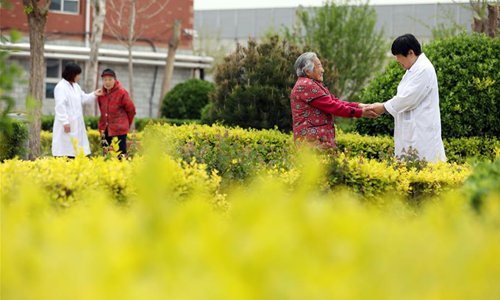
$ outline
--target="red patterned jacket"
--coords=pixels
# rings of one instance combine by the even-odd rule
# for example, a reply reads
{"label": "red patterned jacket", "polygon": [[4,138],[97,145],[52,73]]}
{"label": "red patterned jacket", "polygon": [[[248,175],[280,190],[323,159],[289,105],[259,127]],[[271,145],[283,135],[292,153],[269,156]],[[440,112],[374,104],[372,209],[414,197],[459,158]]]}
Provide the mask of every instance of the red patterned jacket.
{"label": "red patterned jacket", "polygon": [[358,103],[339,100],[333,95],[329,91],[323,83],[306,77],[299,77],[291,93],[290,99],[293,122],[293,132],[295,140],[305,140],[314,142],[321,148],[332,148],[336,147],[335,140],[334,115],[342,117],[361,117],[362,113],[362,109],[358,107]]}
{"label": "red patterned jacket", "polygon": [[114,87],[108,92],[104,87],[105,95],[97,97],[101,115],[98,126],[100,132],[104,132],[108,128],[108,136],[115,136],[127,134],[135,116],[136,112],[134,104],[130,98],[128,92],[122,87],[120,82],[117,80]]}

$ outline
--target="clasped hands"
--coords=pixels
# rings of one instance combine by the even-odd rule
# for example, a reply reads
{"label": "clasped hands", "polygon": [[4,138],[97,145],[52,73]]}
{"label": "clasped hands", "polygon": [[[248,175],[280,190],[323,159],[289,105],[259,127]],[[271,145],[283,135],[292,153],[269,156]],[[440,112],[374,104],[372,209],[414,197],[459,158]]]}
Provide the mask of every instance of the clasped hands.
{"label": "clasped hands", "polygon": [[378,117],[385,112],[385,108],[383,103],[364,104],[360,103],[359,106],[362,110],[362,117],[371,118],[376,118]]}

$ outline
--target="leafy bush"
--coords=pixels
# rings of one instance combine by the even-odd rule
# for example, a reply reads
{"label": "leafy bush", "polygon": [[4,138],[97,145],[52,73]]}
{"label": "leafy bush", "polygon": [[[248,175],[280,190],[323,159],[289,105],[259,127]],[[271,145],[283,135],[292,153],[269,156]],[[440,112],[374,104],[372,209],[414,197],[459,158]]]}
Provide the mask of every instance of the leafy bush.
{"label": "leafy bush", "polygon": [[163,117],[182,119],[200,119],[202,108],[208,104],[209,95],[214,89],[214,84],[210,82],[198,79],[191,79],[179,84],[178,84],[170,91],[166,94],[161,107],[161,113]]}
{"label": "leafy bush", "polygon": [[[291,190],[277,178],[263,175],[245,186],[229,190],[223,199],[228,205],[221,214],[213,206],[222,197],[217,192],[217,176],[207,176],[203,168],[182,165],[161,155],[128,162],[78,159],[69,162],[63,159],[47,159],[30,162],[11,161],[0,166],[0,210],[2,225],[2,296],[6,299],[120,299],[153,298],[157,295],[167,295],[173,299],[412,299],[430,298],[459,299],[496,299],[499,294],[498,273],[500,269],[498,231],[499,218],[498,207],[486,206],[480,219],[470,212],[463,195],[458,194],[437,198],[416,210],[391,196],[380,199],[380,205],[363,204],[353,195],[345,193],[319,193],[315,183],[323,177],[316,161],[305,159],[308,164]],[[126,208],[116,204],[125,202]]]}
{"label": "leafy bush", "polygon": [[[16,63],[9,59],[11,52],[3,49],[0,52],[0,131],[11,131],[11,119],[9,114],[15,106],[15,100],[10,94],[14,87],[15,82],[20,78],[23,73],[21,68]],[[11,29],[9,37],[5,36],[3,32],[0,36],[1,43],[8,42],[14,43],[21,39],[21,33]],[[0,5],[9,5],[3,1],[2,1]]]}
{"label": "leafy bush", "polygon": [[[179,125],[195,123],[199,123],[199,120],[191,119],[180,119],[158,118],[134,118],[135,131],[141,131],[149,124],[168,124]],[[42,117],[42,130],[47,131],[53,131],[54,115],[46,115]],[[97,130],[98,126],[99,116],[85,116],[84,119],[87,128]]]}
{"label": "leafy bush", "polygon": [[[144,145],[153,141],[160,144],[160,148],[166,153],[187,162],[194,160],[207,165],[207,171],[217,171],[222,177],[224,187],[235,181],[244,181],[261,173],[269,173],[278,176],[291,173],[292,177],[284,180],[293,186],[298,178],[294,174],[300,174],[303,168],[297,165],[296,159],[304,149],[296,149],[290,135],[283,134],[276,130],[246,130],[239,128],[230,129],[219,126],[211,126],[187,125],[182,127],[154,125],[146,129]],[[352,135],[353,147],[349,148],[347,141],[344,147],[352,150],[344,152],[338,151],[333,152],[333,156],[325,156],[322,163],[328,170],[325,176],[330,179],[322,185],[327,188],[334,188],[345,185],[349,189],[368,198],[378,197],[390,191],[409,198],[428,197],[461,185],[470,172],[468,165],[458,165],[454,163],[429,164],[417,169],[410,165],[389,159],[386,152],[390,142],[389,138],[382,139],[369,136],[365,142],[360,135]],[[378,139],[381,148],[376,151],[369,149],[369,145]],[[370,156],[385,156],[381,161],[366,158]],[[367,149],[365,157],[361,155]],[[346,137],[344,141],[350,140]]]}
{"label": "leafy bush", "polygon": [[140,131],[144,130],[144,129],[147,125],[154,124],[166,124],[177,125],[192,124],[196,124],[201,122],[199,120],[191,119],[184,119],[156,118],[135,118],[134,120],[135,126],[135,130]]}
{"label": "leafy bush", "polygon": [[[54,120],[54,115],[46,115],[42,116],[42,124],[41,126],[42,130],[47,131],[51,131],[53,130]],[[89,128],[97,130],[98,128],[99,116],[84,116],[84,121],[87,128]]]}
{"label": "leafy bush", "polygon": [[[292,135],[282,133],[277,130],[244,130],[240,128],[228,128],[217,125],[208,126],[204,125],[188,124],[177,126],[168,125],[171,120],[167,120],[165,126],[161,126],[161,122],[156,123],[156,121],[165,119],[155,119],[154,122],[148,123],[151,130],[160,135],[160,140],[164,141],[165,148],[169,145],[175,145],[184,158],[188,159],[193,155],[200,160],[201,156],[217,150],[212,159],[227,153],[233,158],[239,159],[238,154],[244,147],[258,156],[263,156],[257,160],[269,163],[275,163],[281,160],[288,161],[288,155],[294,151]],[[365,136],[354,133],[344,133],[339,131],[336,138],[339,153],[340,151],[350,157],[361,157],[380,160],[386,160],[392,158],[394,141],[391,136]],[[459,138],[444,140],[446,154],[449,162],[463,163],[472,159],[479,160],[494,160],[496,151],[500,148],[500,141],[494,138]],[[128,134],[129,148],[129,155],[134,155],[140,152],[143,136],[142,132]],[[99,133],[95,130],[89,130],[88,134],[92,155],[101,155]],[[48,132],[42,132],[41,137],[42,151],[44,155],[50,156],[52,134]],[[181,152],[195,146],[190,143],[194,138],[199,149],[192,149],[186,153]],[[200,155],[194,155],[193,151],[198,153]],[[216,169],[216,162],[212,167]]]}
{"label": "leafy bush", "polygon": [[207,111],[204,114],[204,119],[210,122],[220,121],[228,125],[237,125],[245,128],[270,129],[276,126],[283,130],[291,130],[292,125],[290,105],[290,93],[296,80],[293,64],[301,52],[298,48],[275,36],[258,44],[253,40],[249,40],[247,48],[238,44],[236,50],[225,58],[224,63],[217,66],[215,76],[216,88]]}
{"label": "leafy bush", "polygon": [[[91,156],[100,156],[103,154],[103,150],[101,146],[100,134],[99,131],[90,129],[92,130],[87,130],[87,136],[88,136],[91,153],[90,157]],[[134,156],[140,151],[141,147],[140,142],[142,138],[142,132],[132,132],[127,135],[127,146],[128,150],[127,152],[129,156]],[[41,138],[42,156],[51,156],[52,136],[52,132],[42,131],[41,134]]]}
{"label": "leafy bush", "polygon": [[165,152],[172,156],[189,162],[194,158],[197,162],[206,164],[209,171],[217,170],[223,178],[231,180],[242,180],[258,173],[260,169],[266,166],[287,166],[290,158],[289,153],[293,145],[290,135],[286,135],[276,130],[246,130],[239,128],[226,128],[221,126],[193,125],[176,126],[166,125],[153,125],[146,128],[143,145],[152,141],[160,143]]}
{"label": "leafy bush", "polygon": [[10,160],[0,164],[0,197],[5,203],[15,201],[19,190],[25,188],[29,185],[38,187],[50,202],[57,207],[69,207],[87,199],[87,191],[99,191],[106,194],[115,202],[123,203],[132,201],[141,188],[142,181],[151,178],[151,174],[145,174],[145,167],[163,173],[154,180],[162,182],[160,194],[165,193],[166,199],[179,201],[189,198],[192,192],[198,192],[204,191],[212,197],[217,197],[220,179],[216,174],[207,172],[205,165],[175,161],[169,157],[163,156],[148,159],[135,159],[131,161],[106,160],[102,157],[87,159],[82,154],[74,160],[69,161],[64,158],[52,158],[34,161]]}
{"label": "leafy bush", "polygon": [[332,92],[341,99],[350,100],[356,95],[370,77],[382,67],[387,49],[382,30],[376,30],[377,15],[375,9],[367,2],[344,0],[342,1],[327,1],[320,7],[297,10],[297,26],[292,30],[285,29],[285,38],[313,51],[317,51],[323,62],[332,62],[324,64],[324,68],[330,72],[325,78],[325,83],[332,88]]}
{"label": "leafy bush", "polygon": [[469,198],[470,204],[476,211],[481,212],[484,208],[485,205],[498,205],[500,202],[494,203],[487,203],[487,201],[494,201],[495,195],[500,196],[500,156],[493,163],[483,162],[476,165],[472,174],[465,183],[463,189]]}
{"label": "leafy bush", "polygon": [[10,121],[8,129],[0,131],[0,162],[5,161],[3,160],[11,159],[17,156],[21,158],[25,155],[27,150],[26,145],[28,138],[28,131],[27,127],[24,123],[17,121]]}
{"label": "leafy bush", "polygon": [[[480,34],[463,34],[454,37],[433,41],[428,45],[424,45],[423,50],[435,67],[439,85],[442,131],[443,137],[448,138],[479,136],[500,137],[500,107],[498,103],[500,96],[500,59],[498,53],[500,53],[500,39],[491,38]],[[391,99],[396,93],[397,86],[404,72],[396,62],[391,62],[383,73],[378,75],[360,95],[360,101],[366,103],[381,102]],[[393,118],[389,116],[384,116],[375,120],[357,120],[357,131],[364,134],[393,134]]]}

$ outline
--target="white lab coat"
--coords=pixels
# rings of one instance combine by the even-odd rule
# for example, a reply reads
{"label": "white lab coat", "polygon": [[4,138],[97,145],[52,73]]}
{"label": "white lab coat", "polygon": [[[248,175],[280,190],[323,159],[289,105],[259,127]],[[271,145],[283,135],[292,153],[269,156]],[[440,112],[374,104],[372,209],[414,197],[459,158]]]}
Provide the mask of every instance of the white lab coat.
{"label": "white lab coat", "polygon": [[[78,152],[81,148],[86,156],[91,153],[83,116],[83,104],[97,100],[95,93],[85,94],[77,83],[72,84],[63,78],[56,86],[54,90],[55,104],[55,116],[53,129],[52,148],[52,156],[76,156],[77,154],[74,148],[72,139],[76,139]],[[64,124],[70,124],[71,129],[70,133],[64,133]]]}
{"label": "white lab coat", "polygon": [[385,109],[394,117],[395,123],[394,135],[395,149],[395,155],[399,157],[403,154],[408,152],[410,148],[417,151],[419,158],[430,162],[445,161],[446,159],[444,148],[441,136],[441,125],[438,86],[436,72],[430,61],[423,52],[409,70],[407,70],[397,88],[397,95],[388,101],[384,103]]}

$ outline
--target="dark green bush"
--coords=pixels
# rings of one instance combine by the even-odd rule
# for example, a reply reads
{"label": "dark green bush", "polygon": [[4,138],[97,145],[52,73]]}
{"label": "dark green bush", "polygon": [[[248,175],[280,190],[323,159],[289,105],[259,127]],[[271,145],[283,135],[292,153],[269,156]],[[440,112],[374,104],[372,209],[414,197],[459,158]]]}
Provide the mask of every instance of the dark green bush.
{"label": "dark green bush", "polygon": [[493,163],[489,162],[482,162],[475,166],[473,174],[465,181],[463,189],[469,198],[470,204],[476,211],[480,212],[486,201],[489,195],[495,193],[500,194],[500,158],[497,158]]}
{"label": "dark green bush", "polygon": [[178,84],[170,91],[166,94],[161,107],[161,113],[163,117],[182,119],[200,119],[202,108],[206,106],[209,100],[209,95],[214,89],[214,84],[207,81],[196,79],[192,79],[179,84]]}
{"label": "dark green bush", "polygon": [[25,148],[28,137],[28,131],[27,127],[24,123],[17,121],[11,121],[9,129],[0,131],[0,162],[7,159],[11,159],[17,156],[21,158],[26,154],[27,149]]}
{"label": "dark green bush", "polygon": [[[439,88],[442,129],[442,137],[449,138],[480,136],[500,137],[500,134],[500,89],[500,39],[492,38],[479,34],[464,34],[458,36],[434,41],[423,47],[423,51],[429,58],[435,67],[438,79]],[[374,79],[367,88],[362,91],[359,101],[366,103],[381,102],[391,99],[396,93],[397,86],[402,77],[404,71],[396,62],[392,62],[387,67],[385,71]],[[382,134],[393,134],[393,118],[389,116],[384,116],[375,120],[369,120],[363,119],[357,120],[356,128],[360,133],[373,135]]]}
{"label": "dark green bush", "polygon": [[290,130],[292,126],[290,104],[290,93],[296,80],[296,76],[293,67],[294,62],[301,53],[300,49],[275,36],[259,44],[253,40],[249,40],[247,47],[238,45],[235,51],[226,57],[223,63],[217,66],[215,75],[216,89],[210,100],[211,104],[205,111],[203,116],[204,122],[220,121],[228,125],[236,125],[246,128],[270,129],[277,125],[279,129]]}
{"label": "dark green bush", "polygon": [[[42,116],[42,124],[41,126],[42,130],[47,131],[53,131],[54,117],[53,115],[44,115],[46,116]],[[85,116],[84,119],[87,128],[96,129],[98,129],[98,126],[99,116]]]}

